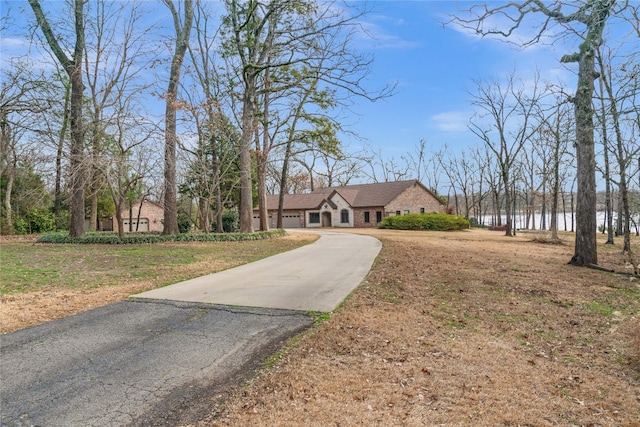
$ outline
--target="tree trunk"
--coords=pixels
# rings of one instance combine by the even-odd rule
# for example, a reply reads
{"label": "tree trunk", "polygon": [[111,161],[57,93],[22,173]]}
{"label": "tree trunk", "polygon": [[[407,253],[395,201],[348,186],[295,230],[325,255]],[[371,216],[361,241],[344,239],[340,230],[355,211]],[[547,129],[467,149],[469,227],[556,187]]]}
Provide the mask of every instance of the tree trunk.
{"label": "tree trunk", "polygon": [[[257,129],[256,130],[256,151],[257,173],[258,204],[260,220],[260,231],[269,231],[268,210],[266,196],[266,181],[267,165],[270,148],[269,119],[269,105],[270,101],[269,96],[270,87],[269,72],[268,66],[264,73],[264,101],[262,122],[263,121],[262,149],[260,149],[260,141]],[[269,56],[268,62],[271,60]]]}
{"label": "tree trunk", "polygon": [[116,213],[115,211],[117,225],[118,227],[118,236],[122,239],[124,236],[124,229],[122,213],[122,209],[124,205],[124,199],[120,199],[118,200],[114,200],[115,207]]}
{"label": "tree trunk", "polygon": [[[570,264],[581,266],[592,264],[597,265],[597,257],[596,234],[597,229],[596,218],[596,205],[595,160],[593,123],[591,105],[591,91],[584,85],[593,85],[593,78],[591,72],[587,78],[590,82],[580,82],[575,102],[577,127],[576,125],[577,177],[576,230],[574,257],[570,260]],[[593,65],[593,57],[590,61]]]}
{"label": "tree trunk", "polygon": [[54,214],[56,218],[56,228],[58,228],[61,214],[61,201],[62,193],[61,189],[62,173],[62,161],[64,146],[69,120],[69,114],[70,92],[71,88],[70,85],[65,85],[65,92],[63,116],[61,129],[59,135],[56,156],[55,179],[54,202]]}
{"label": "tree trunk", "polygon": [[[604,166],[605,192],[605,216],[606,220],[603,226],[606,227],[607,237],[606,244],[614,245],[614,237],[612,207],[611,181],[609,155],[608,132],[606,122],[607,113],[604,98],[604,86],[602,77],[599,81],[600,92],[601,96],[600,105],[600,116],[602,137]],[[601,56],[598,53],[598,61],[602,74],[604,71]]]}
{"label": "tree trunk", "polygon": [[239,209],[240,233],[249,233],[253,232],[252,216],[253,212],[252,173],[251,148],[255,127],[255,93],[256,77],[252,70],[245,72],[245,90],[243,98],[242,125],[242,133],[240,151],[240,204]]}
{"label": "tree trunk", "polygon": [[[630,238],[631,220],[627,179],[627,167],[629,162],[625,151],[624,140],[620,126],[620,115],[618,109],[617,101],[612,89],[610,79],[609,81],[610,73],[606,70],[602,60],[602,56],[599,51],[598,59],[601,76],[600,80],[601,88],[604,86],[610,105],[609,111],[614,128],[616,139],[617,157],[619,169],[619,191],[621,195],[622,201],[623,231],[624,235],[623,252],[631,252]],[[603,129],[606,133],[606,125],[603,123]],[[605,154],[608,148],[605,145]],[[609,184],[609,180],[607,175],[607,184]],[[604,99],[602,103],[604,111]],[[606,117],[603,116],[603,122]]]}
{"label": "tree trunk", "polygon": [[220,175],[218,141],[213,134],[211,138],[212,166],[212,170],[214,186],[213,190],[214,194],[215,210],[215,222],[216,226],[215,228],[216,232],[220,233],[224,232],[222,217],[223,212],[220,179]]}
{"label": "tree trunk", "polygon": [[82,57],[85,45],[84,32],[84,0],[74,0],[74,15],[75,41],[73,57],[69,59],[57,40],[55,35],[46,18],[38,0],[28,0],[41,30],[54,54],[69,77],[71,85],[70,116],[71,139],[70,162],[70,199],[71,221],[69,233],[71,237],[80,237],[84,235],[84,192],[85,188],[84,151],[84,134],[82,118],[83,94],[84,88],[82,76]]}
{"label": "tree trunk", "polygon": [[277,223],[277,228],[282,230],[283,226],[283,220],[284,198],[285,190],[287,185],[288,171],[292,148],[292,138],[290,138],[286,145],[284,158],[281,172],[280,187],[278,204]]}
{"label": "tree trunk", "polygon": [[596,50],[601,43],[603,30],[615,0],[601,0],[594,3],[593,9],[587,23],[587,36],[581,45],[579,53],[563,58],[563,62],[569,62],[578,61],[578,81],[574,103],[576,127],[577,182],[576,231],[575,250],[572,258],[569,263],[578,266],[585,266],[591,264],[597,265],[597,253],[596,194],[596,183],[595,176],[596,170],[593,113],[592,103],[594,91],[595,65]]}
{"label": "tree trunk", "polygon": [[543,179],[542,196],[541,216],[540,227],[541,230],[546,230],[547,228],[547,223],[546,218],[547,212],[546,191],[546,179]]}
{"label": "tree trunk", "polygon": [[553,181],[551,215],[551,222],[550,227],[552,234],[552,241],[559,241],[558,230],[558,223],[557,219],[558,213],[558,203],[560,188],[560,156],[561,158],[560,148],[561,142],[559,132],[556,132],[555,138],[553,170]]}
{"label": "tree trunk", "polygon": [[137,216],[136,221],[136,231],[139,231],[139,227],[140,223],[141,213],[144,202],[147,196],[148,195],[143,195],[141,198],[138,208]]}
{"label": "tree trunk", "polygon": [[70,199],[71,211],[70,237],[76,237],[83,236],[85,232],[84,225],[85,216],[84,211],[85,170],[84,169],[84,135],[82,121],[83,86],[81,68],[78,66],[73,70],[71,78],[72,87],[71,102],[70,122],[72,137],[72,141],[70,161],[71,175],[71,195]]}
{"label": "tree trunk", "polygon": [[174,54],[171,65],[169,82],[165,100],[166,104],[165,115],[165,141],[164,164],[164,225],[162,234],[171,235],[179,233],[177,218],[177,189],[176,174],[177,116],[177,95],[182,65],[188,44],[193,18],[193,9],[192,0],[184,0],[184,20],[181,26],[178,14],[173,4],[173,0],[164,0],[166,4],[172,13],[176,35],[176,42]]}
{"label": "tree trunk", "polygon": [[505,236],[513,236],[513,227],[512,216],[510,215],[510,211],[512,207],[512,195],[509,186],[510,184],[508,175],[503,171],[502,177],[505,190],[505,203],[506,207],[505,211],[506,215],[506,224]]}
{"label": "tree trunk", "polygon": [[269,231],[268,210],[266,199],[266,164],[267,162],[265,153],[261,151],[256,153],[257,169],[257,180],[258,202],[260,221],[260,231]]}
{"label": "tree trunk", "polygon": [[[608,140],[606,132],[606,123],[604,123],[605,118],[604,114],[602,118],[603,122],[603,141],[604,147],[603,154],[604,152],[605,182],[605,198],[606,220],[605,225],[607,229],[607,239],[606,244],[614,245],[613,215],[612,196],[611,185],[610,170],[608,150]],[[604,109],[604,104],[602,108]]]}
{"label": "tree trunk", "polygon": [[202,232],[207,233],[210,231],[210,201],[208,197],[202,197],[202,196],[198,198],[198,222],[199,228]]}
{"label": "tree trunk", "polygon": [[5,217],[7,230],[7,234],[14,234],[14,229],[12,217],[12,210],[11,203],[12,189],[15,177],[15,166],[8,167],[7,174],[8,179],[6,185],[4,201],[5,209]]}

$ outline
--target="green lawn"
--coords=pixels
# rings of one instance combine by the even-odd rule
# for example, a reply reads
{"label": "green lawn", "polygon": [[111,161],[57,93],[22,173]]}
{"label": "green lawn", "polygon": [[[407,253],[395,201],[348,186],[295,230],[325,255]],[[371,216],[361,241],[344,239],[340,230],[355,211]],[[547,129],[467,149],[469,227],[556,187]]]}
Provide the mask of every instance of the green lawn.
{"label": "green lawn", "polygon": [[0,294],[37,291],[55,288],[83,289],[136,282],[153,281],[158,287],[228,268],[232,266],[250,262],[298,247],[313,241],[314,237],[309,235],[308,239],[291,239],[283,238],[235,242],[202,242],[129,245],[57,244],[35,244],[31,242],[3,242],[0,246]]}

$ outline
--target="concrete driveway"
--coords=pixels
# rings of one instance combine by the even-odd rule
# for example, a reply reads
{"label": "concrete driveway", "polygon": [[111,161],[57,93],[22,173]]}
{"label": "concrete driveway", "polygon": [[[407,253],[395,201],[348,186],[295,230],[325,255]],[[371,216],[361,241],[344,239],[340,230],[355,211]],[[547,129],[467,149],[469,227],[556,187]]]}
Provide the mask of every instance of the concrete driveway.
{"label": "concrete driveway", "polygon": [[321,232],[321,238],[313,244],[245,266],[138,295],[133,298],[62,319],[0,336],[0,426],[170,426],[190,424],[209,414],[216,402],[214,398],[251,377],[264,361],[287,340],[313,324],[313,318],[300,310],[331,311],[363,280],[381,247],[380,242],[370,237],[339,233]]}
{"label": "concrete driveway", "polygon": [[239,306],[329,312],[336,308],[361,282],[367,274],[381,248],[380,241],[370,236],[322,231],[313,232],[320,235],[320,239],[313,243],[289,252],[279,254],[253,263],[135,295],[135,299],[148,299],[182,301]]}

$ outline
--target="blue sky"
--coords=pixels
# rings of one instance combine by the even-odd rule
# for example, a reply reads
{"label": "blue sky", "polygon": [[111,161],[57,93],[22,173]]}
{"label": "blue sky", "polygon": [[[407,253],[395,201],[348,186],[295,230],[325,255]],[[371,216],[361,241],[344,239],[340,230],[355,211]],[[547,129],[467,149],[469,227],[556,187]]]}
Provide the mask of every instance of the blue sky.
{"label": "blue sky", "polygon": [[392,97],[375,103],[362,102],[358,103],[359,123],[354,127],[375,148],[380,146],[387,154],[398,156],[413,149],[422,138],[435,150],[447,143],[454,151],[478,143],[467,129],[468,120],[473,114],[470,92],[475,90],[474,80],[496,79],[501,80],[515,70],[525,81],[531,78],[536,69],[540,70],[542,77],[566,85],[571,92],[575,80],[572,72],[561,65],[559,60],[566,51],[560,46],[539,45],[525,49],[517,48],[501,40],[477,37],[452,25],[443,25],[451,14],[456,14],[475,3],[456,1],[385,1],[374,3],[375,11],[367,19],[369,29],[375,32],[377,39],[370,41],[376,56],[372,83],[381,84],[394,81],[398,83],[396,94]]}
{"label": "blue sky", "polygon": [[[465,148],[481,143],[466,127],[474,111],[470,102],[475,86],[474,80],[503,80],[514,71],[526,82],[537,69],[543,78],[563,85],[570,94],[575,86],[574,65],[566,66],[560,64],[561,55],[577,50],[576,40],[568,40],[568,45],[561,43],[538,45],[523,50],[501,40],[479,37],[452,25],[443,25],[451,15],[459,14],[476,3],[472,1],[380,1],[368,2],[373,11],[361,20],[367,31],[358,41],[357,48],[373,53],[375,60],[368,85],[370,89],[380,88],[389,83],[397,83],[395,96],[372,103],[360,99],[351,107],[352,115],[346,119],[346,125],[362,138],[345,135],[342,140],[347,152],[357,152],[363,145],[376,152],[381,151],[385,157],[399,158],[414,150],[422,138],[434,152],[447,144],[453,153],[458,153]],[[3,63],[15,46],[25,48],[17,36],[13,39],[10,28],[4,30],[0,47]],[[24,1],[2,0],[3,16],[9,4],[16,10],[23,9],[26,17],[33,21],[28,5]],[[166,7],[153,8],[146,3],[149,8],[168,17]],[[57,2],[62,5],[62,1],[43,1],[50,8]],[[522,33],[526,34],[531,28],[524,25]],[[17,22],[25,18],[14,13]],[[505,2],[491,2],[496,5]]]}

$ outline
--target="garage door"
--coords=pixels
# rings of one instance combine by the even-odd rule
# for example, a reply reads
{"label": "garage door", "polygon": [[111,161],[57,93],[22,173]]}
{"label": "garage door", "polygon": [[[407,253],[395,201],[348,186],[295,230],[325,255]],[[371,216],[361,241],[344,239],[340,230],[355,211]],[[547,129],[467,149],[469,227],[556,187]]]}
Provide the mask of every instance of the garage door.
{"label": "garage door", "polygon": [[283,215],[283,227],[286,228],[300,228],[302,225],[301,220],[301,216],[298,214],[290,214],[288,215]]}
{"label": "garage door", "polygon": [[[145,218],[141,218],[139,224],[138,223],[135,219],[132,221],[132,225],[131,229],[135,232],[135,231],[142,232],[148,232],[149,230],[149,220]],[[126,219],[123,222],[123,227],[125,232],[129,232],[129,221],[130,220]]]}

